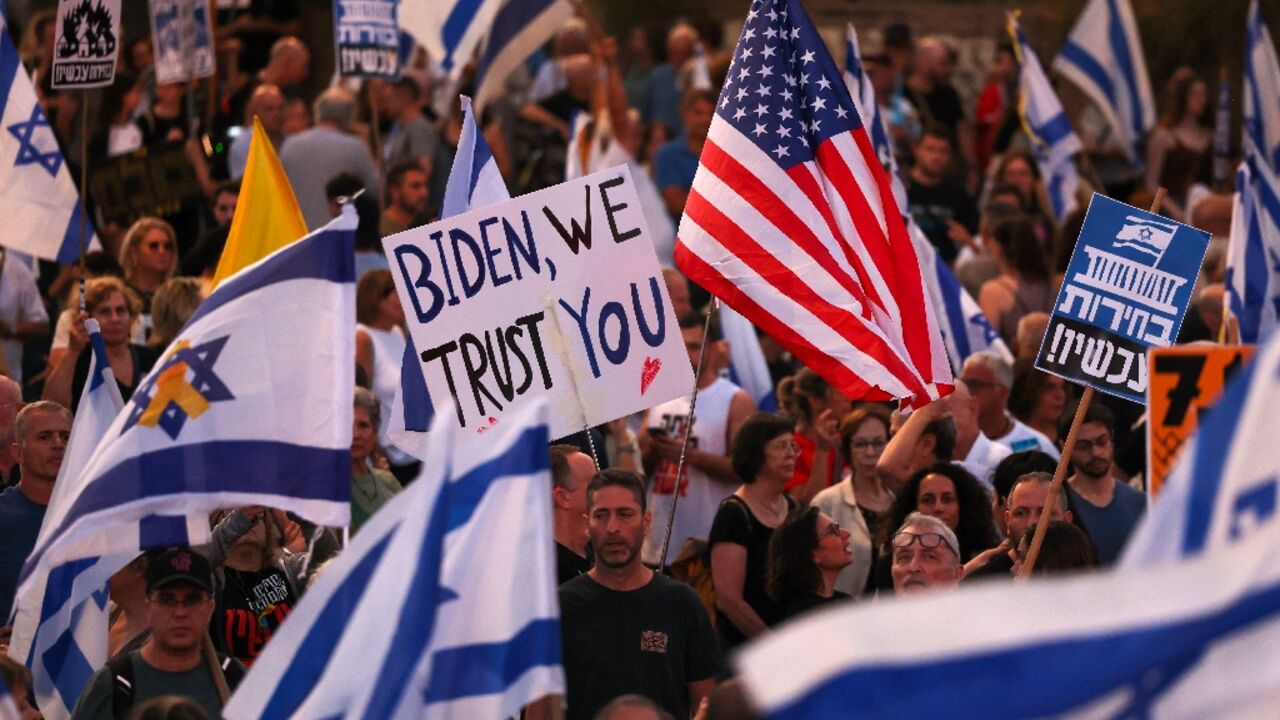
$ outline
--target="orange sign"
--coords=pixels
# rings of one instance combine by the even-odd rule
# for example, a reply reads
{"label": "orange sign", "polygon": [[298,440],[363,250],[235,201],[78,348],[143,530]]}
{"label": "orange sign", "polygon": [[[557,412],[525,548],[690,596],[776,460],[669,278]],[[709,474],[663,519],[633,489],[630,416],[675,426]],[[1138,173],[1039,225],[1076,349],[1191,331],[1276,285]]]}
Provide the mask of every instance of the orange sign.
{"label": "orange sign", "polygon": [[1148,424],[1148,488],[1154,497],[1172,469],[1181,448],[1197,427],[1199,410],[1213,406],[1217,401],[1226,382],[1253,354],[1254,346],[1191,345],[1162,348],[1153,348],[1149,351]]}

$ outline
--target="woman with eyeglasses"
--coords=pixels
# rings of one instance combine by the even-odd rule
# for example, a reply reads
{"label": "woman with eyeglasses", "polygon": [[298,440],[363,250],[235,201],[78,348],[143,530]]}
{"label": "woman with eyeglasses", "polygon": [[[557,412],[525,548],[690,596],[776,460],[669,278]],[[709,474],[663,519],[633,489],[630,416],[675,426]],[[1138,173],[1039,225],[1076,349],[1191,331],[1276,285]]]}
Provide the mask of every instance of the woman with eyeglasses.
{"label": "woman with eyeglasses", "polygon": [[819,493],[813,500],[813,505],[832,518],[850,533],[852,562],[840,572],[836,582],[837,589],[856,598],[867,591],[868,579],[876,557],[876,548],[872,540],[872,531],[894,502],[894,495],[882,483],[875,466],[887,443],[890,421],[889,411],[878,405],[866,404],[855,409],[842,420],[840,427],[840,447],[846,468],[845,476],[840,483]]}
{"label": "woman with eyeglasses", "polygon": [[156,291],[175,274],[178,266],[178,255],[174,228],[166,221],[153,217],[143,217],[136,221],[126,233],[120,252],[119,261],[126,286],[134,292],[142,302],[140,312],[145,336],[149,336],[151,329],[151,304]]}
{"label": "woman with eyeglasses", "polygon": [[727,651],[764,632],[779,620],[780,609],[766,591],[768,548],[772,534],[797,504],[784,490],[794,471],[797,455],[792,422],[778,415],[759,413],[746,421],[734,439],[731,459],[734,471],[743,482],[734,494],[720,503],[709,534],[710,562],[716,602],[716,625],[723,649]]}
{"label": "woman with eyeglasses", "polygon": [[957,536],[961,564],[966,563],[976,555],[1000,544],[991,515],[991,501],[987,492],[978,480],[961,466],[951,463],[940,463],[919,470],[911,475],[880,526],[878,536],[883,553],[876,565],[874,583],[877,590],[886,590],[892,587],[890,565],[892,536],[910,514],[915,512],[934,517],[943,522]]}
{"label": "woman with eyeglasses", "polygon": [[86,314],[78,313],[70,327],[68,349],[48,377],[43,392],[43,399],[55,401],[75,412],[88,376],[92,351],[88,349],[89,335],[83,323],[87,316],[98,322],[108,361],[116,378],[123,400],[128,401],[140,381],[149,372],[159,356],[160,349],[131,343],[131,328],[140,311],[140,300],[116,277],[100,277],[87,281],[85,291]]}
{"label": "woman with eyeglasses", "polygon": [[826,604],[850,599],[850,595],[836,588],[837,576],[854,561],[850,547],[850,532],[815,506],[792,511],[774,533],[769,545],[767,591],[781,609],[780,620],[789,619]]}
{"label": "woman with eyeglasses", "polygon": [[[400,376],[400,367],[406,345],[404,312],[390,270],[376,269],[365,272],[359,279],[356,290],[356,362],[366,381],[366,386],[380,399],[381,417],[390,418],[395,395]],[[410,456],[392,445],[388,433],[389,423],[384,423],[378,434],[378,441],[398,481],[403,484],[412,479],[419,464]]]}

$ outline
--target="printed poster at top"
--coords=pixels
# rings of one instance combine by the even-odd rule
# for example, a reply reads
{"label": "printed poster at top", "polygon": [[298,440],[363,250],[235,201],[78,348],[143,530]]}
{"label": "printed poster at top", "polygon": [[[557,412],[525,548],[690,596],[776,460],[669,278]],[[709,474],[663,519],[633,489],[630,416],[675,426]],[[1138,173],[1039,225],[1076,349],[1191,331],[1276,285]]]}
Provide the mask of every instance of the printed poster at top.
{"label": "printed poster at top", "polygon": [[120,0],[58,0],[52,69],[52,84],[54,88],[65,89],[101,87],[112,84],[119,50]]}
{"label": "printed poster at top", "polygon": [[400,74],[399,54],[400,34],[397,16],[397,0],[333,0],[337,69],[340,76],[395,78]]}
{"label": "printed poster at top", "polygon": [[1208,233],[1095,193],[1089,208],[1035,363],[1039,369],[1143,405],[1148,384],[1147,348],[1173,345],[1182,321],[1210,238]]}
{"label": "printed poster at top", "polygon": [[150,12],[156,76],[156,82],[162,84],[182,82],[211,76],[216,70],[208,0],[150,0]]}
{"label": "printed poster at top", "polygon": [[691,393],[694,386],[692,370],[630,172],[624,165],[385,238],[383,243],[431,398],[454,398],[458,424],[473,438],[502,422],[513,409],[539,395],[548,395],[552,436],[558,438]]}

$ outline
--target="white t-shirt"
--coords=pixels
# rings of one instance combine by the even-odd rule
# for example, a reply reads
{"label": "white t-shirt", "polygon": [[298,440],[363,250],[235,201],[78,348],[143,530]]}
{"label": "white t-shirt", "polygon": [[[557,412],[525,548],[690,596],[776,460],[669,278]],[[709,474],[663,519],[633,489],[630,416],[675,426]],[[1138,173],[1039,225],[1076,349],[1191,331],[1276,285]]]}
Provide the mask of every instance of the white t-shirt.
{"label": "white t-shirt", "polygon": [[1005,435],[992,441],[1009,448],[1012,453],[1030,450],[1038,450],[1051,456],[1056,462],[1060,457],[1060,452],[1045,435],[1010,416],[1009,418],[1013,423],[1012,429]]}
{"label": "white t-shirt", "polygon": [[[15,257],[7,256],[3,258],[3,269],[0,273],[0,320],[11,333],[19,322],[48,322],[48,317],[33,275],[29,267]],[[23,341],[11,337],[0,341],[11,377],[20,384],[22,383],[22,367]]]}
{"label": "white t-shirt", "polygon": [[978,436],[965,459],[956,462],[976,477],[989,491],[993,490],[992,476],[995,468],[1001,460],[1013,453],[1008,447],[992,441],[979,431]]}

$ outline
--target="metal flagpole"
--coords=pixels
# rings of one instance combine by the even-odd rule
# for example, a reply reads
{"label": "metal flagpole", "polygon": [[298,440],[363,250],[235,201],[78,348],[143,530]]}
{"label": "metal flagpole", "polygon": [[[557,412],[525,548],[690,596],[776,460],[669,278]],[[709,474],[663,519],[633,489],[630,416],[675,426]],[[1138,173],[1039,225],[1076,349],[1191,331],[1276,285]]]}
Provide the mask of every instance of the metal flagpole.
{"label": "metal flagpole", "polygon": [[703,340],[695,373],[695,384],[691,397],[689,415],[685,427],[674,483],[672,504],[664,534],[659,563],[659,569],[665,568],[673,526],[680,495],[680,487],[683,476],[689,442],[696,415],[696,406],[699,393],[699,380],[704,366],[710,326],[712,315],[718,307],[718,300],[713,297],[711,305],[708,309],[703,329]]}

